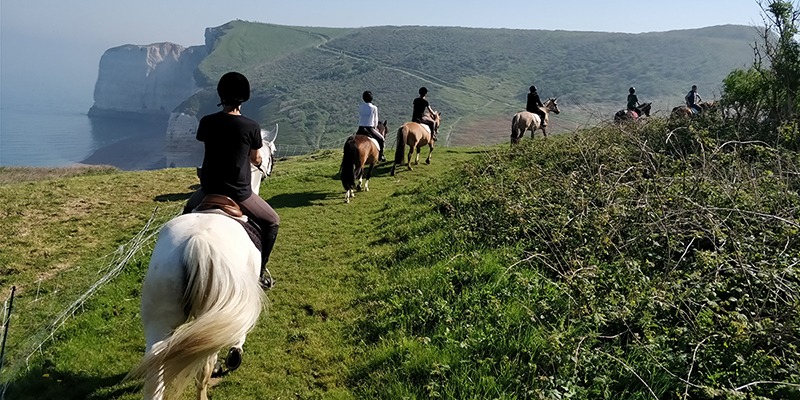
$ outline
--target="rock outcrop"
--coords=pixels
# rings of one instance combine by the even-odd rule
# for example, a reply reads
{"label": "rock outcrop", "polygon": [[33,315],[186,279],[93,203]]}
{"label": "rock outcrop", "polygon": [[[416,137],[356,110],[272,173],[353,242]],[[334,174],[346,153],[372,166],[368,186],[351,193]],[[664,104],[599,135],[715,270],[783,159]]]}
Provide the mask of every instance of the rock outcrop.
{"label": "rock outcrop", "polygon": [[195,46],[187,48],[173,43],[157,43],[148,45],[124,45],[107,50],[101,57],[97,82],[94,93],[95,102],[89,113],[90,116],[134,116],[138,118],[145,116],[159,117],[166,119],[174,109],[198,90],[194,77],[194,72],[207,53],[206,46]]}
{"label": "rock outcrop", "polygon": [[198,116],[177,112],[170,114],[166,133],[164,149],[164,154],[166,158],[166,167],[172,168],[177,167],[188,167],[201,166],[203,159],[204,151],[204,147],[202,143],[196,140],[196,134],[199,123]]}

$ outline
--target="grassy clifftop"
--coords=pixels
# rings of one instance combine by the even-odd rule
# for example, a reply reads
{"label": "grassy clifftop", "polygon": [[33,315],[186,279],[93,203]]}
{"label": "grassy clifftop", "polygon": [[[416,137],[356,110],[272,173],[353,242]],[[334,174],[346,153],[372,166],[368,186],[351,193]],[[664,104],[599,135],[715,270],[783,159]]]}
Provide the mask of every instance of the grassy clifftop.
{"label": "grassy clifftop", "polygon": [[628,88],[635,85],[641,101],[656,101],[656,110],[679,104],[692,84],[699,84],[703,98],[712,99],[723,78],[734,68],[744,67],[752,61],[751,45],[756,31],[746,26],[723,26],[693,30],[638,34],[438,27],[377,27],[350,29],[304,28],[235,21],[224,26],[213,50],[199,68],[204,81],[213,83],[181,106],[184,111],[203,114],[216,111],[213,84],[223,72],[233,69],[246,73],[253,83],[253,97],[243,111],[265,125],[281,124],[279,143],[306,146],[311,149],[339,147],[343,139],[353,133],[362,91],[371,89],[382,118],[394,127],[410,119],[411,103],[421,85],[429,88],[432,107],[444,112],[443,127],[448,145],[502,142],[508,135],[509,116],[523,108],[528,86],[537,84],[543,97],[560,97],[563,113],[554,120],[555,129],[569,130],[596,110],[601,118],[624,106]]}
{"label": "grassy clifftop", "polygon": [[[272,304],[246,342],[244,365],[211,390],[213,396],[248,399],[265,398],[467,398],[692,399],[798,398],[800,347],[800,157],[767,137],[751,137],[743,126],[713,118],[676,122],[655,118],[643,125],[603,126],[547,139],[525,140],[520,147],[437,148],[432,163],[389,177],[387,164],[377,168],[370,189],[345,205],[337,173],[341,151],[329,150],[277,162],[273,177],[261,186],[261,195],[280,213],[283,225],[269,265],[279,284],[269,295]],[[83,267],[86,259],[103,255],[134,235],[156,207],[177,212],[197,182],[192,169],[172,169],[137,173],[94,171],[82,176],[0,185],[4,283],[18,285],[20,307],[42,301],[36,310],[57,313],[60,307],[43,301],[98,276]],[[24,365],[8,393],[12,398],[139,399],[139,386],[121,380],[144,350],[138,318],[139,289],[150,253],[137,254],[117,279],[104,286],[25,364],[12,350],[7,366]],[[12,318],[11,349],[19,350],[20,330],[34,319],[26,312]]]}

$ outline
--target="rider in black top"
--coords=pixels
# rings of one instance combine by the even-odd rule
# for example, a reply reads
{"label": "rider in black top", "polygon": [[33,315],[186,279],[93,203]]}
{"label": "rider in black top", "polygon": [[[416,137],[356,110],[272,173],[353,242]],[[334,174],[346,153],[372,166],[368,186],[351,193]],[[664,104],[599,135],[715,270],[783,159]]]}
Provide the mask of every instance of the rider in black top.
{"label": "rider in black top", "polygon": [[216,194],[230,197],[238,204],[243,214],[256,223],[261,231],[261,243],[262,269],[259,284],[266,290],[274,286],[274,281],[269,275],[266,265],[276,240],[280,219],[278,215],[267,202],[252,192],[250,162],[259,165],[261,161],[258,151],[263,145],[259,123],[241,115],[241,104],[250,98],[250,87],[246,77],[236,72],[229,72],[220,79],[217,89],[223,110],[217,113],[208,115],[201,119],[196,136],[198,140],[204,143],[205,150],[202,171],[200,175],[201,188],[192,195],[185,206],[184,213],[189,213],[198,206],[207,194]]}
{"label": "rider in black top", "polygon": [[430,106],[428,101],[425,98],[428,91],[425,87],[421,87],[419,90],[420,97],[414,99],[413,104],[412,122],[429,125],[432,136],[432,140],[437,141],[436,133],[435,122],[429,115],[433,115],[433,111]]}
{"label": "rider in black top", "polygon": [[537,114],[541,118],[541,127],[546,127],[546,118],[545,120],[546,113],[539,107],[544,107],[540,99],[535,86],[529,86],[530,93],[528,93],[527,98],[526,111]]}

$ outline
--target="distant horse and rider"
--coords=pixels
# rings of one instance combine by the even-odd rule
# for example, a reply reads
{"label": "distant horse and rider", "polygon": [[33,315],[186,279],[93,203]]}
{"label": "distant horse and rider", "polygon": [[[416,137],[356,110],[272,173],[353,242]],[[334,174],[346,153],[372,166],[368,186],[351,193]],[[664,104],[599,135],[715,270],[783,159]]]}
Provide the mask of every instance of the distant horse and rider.
{"label": "distant horse and rider", "polygon": [[677,118],[694,117],[712,110],[715,104],[712,100],[711,101],[698,103],[696,107],[682,106],[674,107],[671,112],[671,116]]}
{"label": "distant horse and rider", "polygon": [[708,111],[713,108],[715,102],[703,102],[698,92],[697,85],[693,85],[691,89],[685,97],[685,106],[674,107],[671,114],[674,117],[692,117]]}
{"label": "distant horse and rider", "polygon": [[629,121],[633,121],[638,119],[644,116],[649,117],[651,112],[652,102],[641,104],[631,110],[627,109],[618,111],[614,116],[614,122]]}
{"label": "distant horse and rider", "polygon": [[[344,145],[340,176],[345,192],[345,202],[349,203],[350,199],[354,197],[354,191],[369,191],[369,180],[375,166],[379,161],[379,145],[377,141],[369,136],[362,134],[356,134],[348,138]],[[384,138],[388,131],[387,120],[378,123],[376,129]],[[364,165],[369,165],[365,176],[364,171]]]}
{"label": "distant horse and rider", "polygon": [[512,119],[511,136],[511,144],[518,144],[526,131],[531,131],[531,138],[533,138],[536,130],[541,130],[544,137],[547,137],[546,127],[549,122],[549,113],[561,114],[556,98],[550,98],[539,108],[544,115],[544,119],[532,112],[526,111],[522,111],[514,115]]}
{"label": "distant horse and rider", "polygon": [[407,162],[405,163],[409,171],[414,169],[411,166],[411,160],[416,151],[415,165],[419,165],[419,157],[421,148],[425,146],[429,146],[430,151],[426,160],[426,164],[430,164],[435,139],[432,135],[440,127],[442,114],[441,112],[434,112],[427,115],[433,122],[433,133],[427,124],[415,122],[408,122],[399,127],[397,134],[397,144],[394,161],[390,174],[394,177],[396,170],[396,165],[404,163],[405,153],[405,148],[409,147]]}

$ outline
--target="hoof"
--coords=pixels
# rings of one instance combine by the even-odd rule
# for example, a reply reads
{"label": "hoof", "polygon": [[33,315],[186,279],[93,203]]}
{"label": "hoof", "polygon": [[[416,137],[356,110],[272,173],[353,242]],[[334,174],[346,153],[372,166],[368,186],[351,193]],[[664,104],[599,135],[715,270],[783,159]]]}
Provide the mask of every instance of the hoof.
{"label": "hoof", "polygon": [[430,160],[426,160],[426,162],[425,160],[426,164],[430,165]]}
{"label": "hoof", "polygon": [[231,347],[225,361],[225,365],[228,371],[233,371],[237,369],[241,365],[242,359],[242,354],[243,352],[241,348]]}
{"label": "hoof", "polygon": [[212,371],[211,378],[218,378],[222,377],[228,373],[224,370],[221,363],[217,361],[214,366],[213,370]]}

